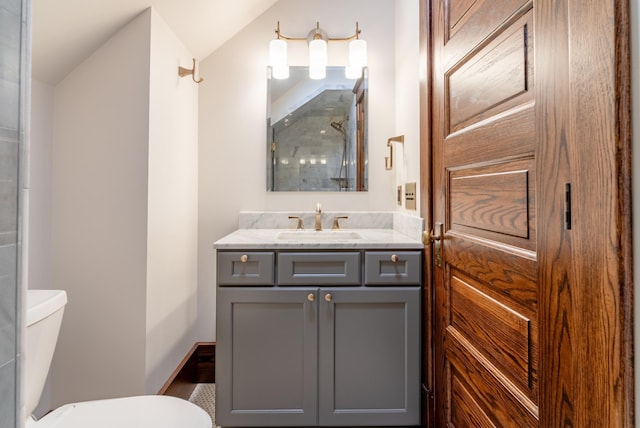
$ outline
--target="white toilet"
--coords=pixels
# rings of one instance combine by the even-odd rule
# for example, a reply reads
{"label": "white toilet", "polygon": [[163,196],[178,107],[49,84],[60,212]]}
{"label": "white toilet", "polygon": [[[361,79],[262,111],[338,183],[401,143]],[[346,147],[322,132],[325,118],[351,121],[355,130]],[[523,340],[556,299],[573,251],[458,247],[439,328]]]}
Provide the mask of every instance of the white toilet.
{"label": "white toilet", "polygon": [[52,359],[61,324],[64,308],[67,302],[66,292],[61,290],[27,290],[27,325],[24,370],[25,375],[24,392],[25,428],[146,428],[183,428],[212,428],[211,418],[204,410],[190,402],[174,397],[150,395],[100,400],[68,404],[56,409],[37,421],[31,416],[39,401]]}

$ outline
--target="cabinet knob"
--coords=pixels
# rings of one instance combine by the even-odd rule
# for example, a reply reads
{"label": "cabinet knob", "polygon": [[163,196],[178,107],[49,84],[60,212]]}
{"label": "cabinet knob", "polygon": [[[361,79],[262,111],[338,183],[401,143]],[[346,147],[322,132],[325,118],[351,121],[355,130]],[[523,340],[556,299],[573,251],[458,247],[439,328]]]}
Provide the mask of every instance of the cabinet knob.
{"label": "cabinet knob", "polygon": [[324,301],[331,302],[332,300],[332,296],[329,292],[328,294],[326,294],[324,298],[326,300]]}
{"label": "cabinet knob", "polygon": [[243,263],[246,263],[248,260],[248,256],[245,254],[244,254],[240,257],[240,261]]}
{"label": "cabinet knob", "polygon": [[315,301],[315,295],[313,293],[309,293],[307,297],[308,301],[312,302]]}
{"label": "cabinet knob", "polygon": [[399,258],[396,254],[393,254],[391,257],[391,261],[394,263],[398,262]]}

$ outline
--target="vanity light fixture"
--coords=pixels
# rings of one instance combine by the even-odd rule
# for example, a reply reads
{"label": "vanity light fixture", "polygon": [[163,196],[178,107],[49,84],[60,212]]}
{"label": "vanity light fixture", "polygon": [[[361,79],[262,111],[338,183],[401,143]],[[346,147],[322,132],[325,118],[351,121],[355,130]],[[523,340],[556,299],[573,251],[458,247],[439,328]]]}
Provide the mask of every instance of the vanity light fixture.
{"label": "vanity light fixture", "polygon": [[326,32],[319,27],[319,23],[308,33],[307,37],[288,37],[281,34],[280,29],[280,23],[278,20],[275,32],[277,37],[269,43],[269,64],[272,68],[272,76],[276,79],[285,79],[289,77],[289,67],[287,61],[287,41],[306,41],[309,46],[309,78],[314,79],[322,79],[326,76],[327,56],[327,44],[331,41],[349,41],[349,63],[345,70],[345,74],[348,79],[355,79],[361,77],[363,67],[367,66],[367,45],[365,40],[359,38],[361,31],[357,22],[355,32],[352,36],[340,38],[329,37]]}

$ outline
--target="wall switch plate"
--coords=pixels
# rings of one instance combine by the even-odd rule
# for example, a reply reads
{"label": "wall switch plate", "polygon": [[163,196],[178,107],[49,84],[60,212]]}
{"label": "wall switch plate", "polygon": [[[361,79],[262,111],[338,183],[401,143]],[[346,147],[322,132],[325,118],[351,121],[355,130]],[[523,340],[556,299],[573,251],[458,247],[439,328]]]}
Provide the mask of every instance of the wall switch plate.
{"label": "wall switch plate", "polygon": [[402,186],[400,185],[401,186],[397,186],[397,205],[400,206],[402,205]]}
{"label": "wall switch plate", "polygon": [[416,210],[416,182],[405,183],[405,208],[411,210]]}

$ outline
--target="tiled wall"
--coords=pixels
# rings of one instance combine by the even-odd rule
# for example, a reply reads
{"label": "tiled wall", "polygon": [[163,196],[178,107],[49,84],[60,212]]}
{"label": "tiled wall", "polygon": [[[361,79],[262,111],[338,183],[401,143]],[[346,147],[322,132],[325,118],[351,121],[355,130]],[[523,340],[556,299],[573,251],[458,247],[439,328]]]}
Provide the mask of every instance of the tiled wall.
{"label": "tiled wall", "polygon": [[21,44],[23,7],[23,0],[0,0],[0,398],[0,428],[15,428],[18,422],[17,409],[18,337],[17,333],[18,291],[19,278],[18,271],[19,238],[18,234],[19,158],[20,147],[23,133],[21,126],[21,77],[24,73]]}
{"label": "tiled wall", "polygon": [[[345,171],[341,167],[345,142],[342,135],[329,126],[332,119],[325,114],[319,115],[306,115],[300,118],[290,126],[282,128],[276,135],[277,147],[274,165],[274,191],[341,191],[341,179],[346,177]],[[353,168],[350,168],[351,189],[354,187]],[[345,127],[348,121],[343,118]]]}

